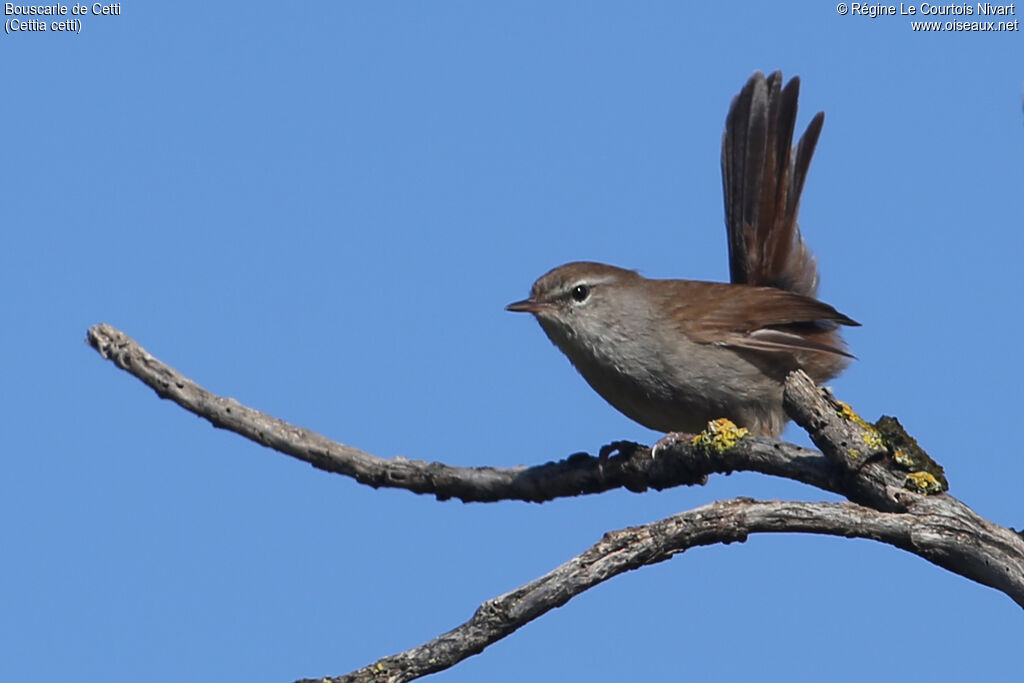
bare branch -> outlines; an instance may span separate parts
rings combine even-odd
[[[692,547],[723,543],[742,542],[752,533],[800,532],[871,539],[905,549],[951,569],[950,559],[972,553],[964,545],[976,548],[992,562],[1015,566],[1016,580],[1011,591],[1001,587],[1024,606],[1024,544],[1005,545],[1006,539],[993,543],[986,529],[979,535],[972,519],[938,507],[915,515],[882,512],[851,503],[813,503],[737,499],[716,502],[645,525],[608,533],[594,546],[538,579],[481,605],[470,620],[433,640],[340,677],[315,680],[348,683],[367,681],[398,683],[446,669],[471,656],[584,591],[619,574],[668,559]]]
[[[895,511],[903,509],[903,503],[889,495],[889,491],[901,489],[905,476],[894,472],[886,464],[887,450],[878,432],[844,404],[836,399],[829,390],[819,387],[802,371],[795,371],[787,378],[784,395],[784,405],[789,416],[808,432],[812,440],[836,467],[844,494],[851,499],[877,509]]]
[[[468,622],[422,646],[383,659],[370,666],[334,680],[405,681],[452,666],[583,591],[622,572],[665,560],[691,547],[744,540],[752,532],[805,532],[874,539],[907,550],[951,571],[1001,591],[1024,607],[1024,537],[980,517],[964,504],[946,494],[924,496],[904,488],[908,474],[894,467],[894,457],[878,430],[798,371],[786,383],[785,404],[788,414],[808,431],[821,453],[774,440],[747,436],[721,448],[683,441],[659,450],[657,459],[643,446],[623,441],[604,448],[599,458],[580,453],[564,460],[528,468],[465,468],[399,458],[384,460],[211,393],[154,358],[125,334],[103,323],[88,330],[88,341],[98,352],[170,400],[214,424],[321,468],[375,487],[385,486],[469,501],[523,500],[540,501],[624,487],[634,491],[704,483],[709,473],[750,470],[789,478],[847,496],[853,503],[760,502],[744,499],[718,502],[644,526],[610,533],[592,548],[548,574],[508,594],[485,603]]]
[[[88,329],[87,340],[100,354],[153,389],[162,398],[170,400],[214,425],[306,462],[322,470],[350,476],[361,483],[376,487],[402,488],[417,493],[433,494],[440,499],[456,498],[468,502],[491,502],[501,500],[543,501],[561,497],[597,493],[621,487],[634,491],[704,484],[708,474],[736,471],[755,471],[796,480],[843,495],[842,475],[820,453],[794,445],[766,438],[747,437],[725,452],[697,448],[688,442],[660,450],[656,459],[645,446],[626,442],[614,444],[617,454],[610,457],[594,457],[581,453],[560,461],[532,467],[497,468],[491,467],[459,467],[402,458],[384,459],[335,441],[210,392],[152,356],[134,340],[108,324],[100,324]]]

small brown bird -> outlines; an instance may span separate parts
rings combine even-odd
[[[758,71],[732,101],[723,138],[722,165],[731,283],[645,278],[634,271],[593,262],[573,262],[555,268],[534,282],[529,299],[507,305],[507,310],[532,313],[552,342],[562,350],[594,390],[621,412],[646,427],[663,432],[698,432],[711,420],[725,417],[757,434],[778,436],[786,421],[781,399],[787,373],[800,367],[819,383],[835,377],[850,360],[838,326],[859,324],[816,298],[818,275],[815,260],[803,242],[796,222],[799,199],[824,118],[822,111],[815,115],[795,149],[791,150],[796,120],[799,80],[793,77],[783,89],[781,72],[766,77]]]

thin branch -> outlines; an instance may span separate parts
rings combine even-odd
[[[88,330],[88,341],[98,352],[170,400],[210,422],[318,467],[375,487],[385,486],[469,501],[521,500],[538,501],[623,487],[633,491],[703,483],[709,473],[751,470],[789,478],[847,496],[854,504],[759,502],[743,499],[715,503],[655,523],[608,534],[595,546],[547,575],[483,605],[470,621],[422,646],[391,657],[336,680],[404,681],[452,666],[588,588],[627,570],[662,561],[693,546],[742,541],[752,532],[806,532],[875,539],[912,552],[944,568],[1001,591],[1024,607],[1024,537],[986,520],[947,494],[924,496],[903,488],[907,476],[893,465],[894,458],[877,430],[799,371],[788,378],[784,396],[787,413],[808,431],[821,453],[765,438],[745,437],[724,448],[696,446],[686,440],[659,450],[657,459],[645,446],[621,441],[604,450],[598,458],[581,453],[559,462],[527,468],[464,468],[404,459],[384,460],[211,393],[154,358],[120,331],[102,323]]]
[[[455,498],[467,502],[491,502],[501,500],[545,501],[550,499],[597,493],[621,487],[634,491],[704,484],[708,474],[747,470],[788,478],[843,495],[842,476],[819,452],[771,439],[747,436],[725,452],[698,448],[687,442],[660,450],[656,459],[645,446],[626,442],[614,444],[617,454],[610,457],[595,457],[580,453],[563,460],[530,467],[460,467],[403,458],[384,459],[329,439],[310,430],[287,423],[232,399],[215,395],[151,355],[128,335],[104,323],[88,329],[87,341],[100,354],[153,389],[159,397],[170,400],[214,425],[328,471],[348,476],[368,486],[400,488],[445,499]]]
[[[697,546],[745,541],[750,533],[798,532],[871,539],[905,549],[950,569],[947,560],[965,553],[964,544],[975,545],[992,561],[1024,568],[1023,543],[1011,548],[977,538],[971,520],[936,509],[913,515],[882,512],[851,503],[812,503],[735,499],[716,502],[645,525],[607,533],[597,544],[547,574],[511,592],[483,603],[469,621],[426,643],[336,678],[315,679],[335,683],[408,681],[455,665],[588,589],[621,573],[670,559],[674,555]],[[1024,575],[1019,574],[1011,597],[1024,606]]]

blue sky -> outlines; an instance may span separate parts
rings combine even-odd
[[[480,602],[529,581],[585,549],[604,533],[731,496],[828,500],[824,492],[753,474],[713,477],[707,486],[638,495],[620,492],[543,504],[466,504],[359,486],[210,427],[100,359],[83,341],[87,326],[108,321],[209,389],[376,454],[472,465],[538,464],[619,439],[656,440],[597,398],[531,320],[502,311],[549,268],[572,259],[602,260],[658,277],[727,278],[719,167],[720,131],[730,99],[755,69],[802,76],[801,126],[823,108],[827,119],[802,202],[801,225],[822,269],[821,297],[864,324],[847,335],[858,360],[833,386],[867,418],[893,413],[946,468],[954,494],[996,523],[1024,527],[1024,465],[1013,435],[1020,422],[1024,44],[1017,33],[914,33],[906,18],[839,16],[832,5],[559,2],[311,3],[301,12],[279,3],[122,3],[120,17],[85,17],[81,34],[27,33],[3,36],[3,228],[5,474],[0,479],[3,548],[0,679],[23,682],[72,673],[77,680],[273,681],[344,672],[420,643],[466,620]],[[859,540],[763,535],[728,547],[702,548],[601,585],[435,679],[442,681],[749,679],[815,680],[1012,678],[1020,674],[1021,610],[1009,598],[894,549]]]

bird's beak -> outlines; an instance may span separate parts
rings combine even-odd
[[[547,304],[531,299],[527,299],[509,304],[505,308],[506,311],[515,312],[537,313],[545,308]]]

